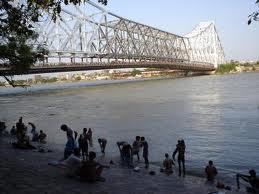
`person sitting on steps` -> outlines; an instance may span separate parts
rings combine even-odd
[[[247,192],[255,193],[259,193],[259,179],[256,175],[256,171],[254,170],[250,170],[249,172],[250,176],[248,175],[239,174],[239,172],[236,176],[237,184],[238,189],[240,189],[240,187],[239,178],[240,178],[245,181],[249,183],[251,186],[252,187],[247,187]]]
[[[169,158],[169,154],[167,152],[165,155],[165,160],[163,162],[163,169],[162,167],[160,171],[163,172],[167,173],[165,174],[169,174],[173,173],[173,171],[172,166],[175,165],[172,159]]]
[[[101,174],[104,168],[109,168],[109,166],[103,165],[95,161],[96,155],[96,153],[91,151],[90,153],[89,151],[89,160],[85,161],[82,162],[79,172],[80,179],[83,181],[92,182],[101,181],[105,181],[105,178],[101,177]]]
[[[40,143],[46,143],[46,139],[47,135],[41,130],[40,129],[40,133],[38,137]]]

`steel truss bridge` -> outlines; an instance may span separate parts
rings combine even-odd
[[[177,35],[146,25],[123,18],[107,11],[93,2],[87,1],[84,5],[78,6],[71,5],[62,7],[61,18],[58,18],[54,23],[50,15],[46,14],[38,24],[36,28],[39,34],[39,37],[35,45],[42,45],[49,50],[48,54],[44,56],[45,60],[35,64],[26,74],[73,71],[124,68],[146,68],[144,67],[176,69],[188,71],[201,71],[199,72],[213,71],[220,64],[224,63],[224,52],[220,40],[213,22],[201,22],[191,32],[184,36]],[[5,75],[15,74],[10,69],[1,69],[0,74]]]

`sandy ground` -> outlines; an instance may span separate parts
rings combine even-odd
[[[64,170],[59,168],[48,165],[48,162],[60,159],[62,157],[63,153],[57,150],[50,153],[41,153],[28,150],[13,149],[10,143],[10,138],[0,137],[0,194],[18,194],[22,193],[26,194],[35,193],[53,194],[96,193],[110,193],[114,194],[119,193],[173,193],[177,194],[181,193],[186,194],[207,194],[218,190],[214,186],[205,184],[205,179],[188,175],[184,178],[180,178],[175,174],[168,176],[162,173],[160,173],[158,168],[151,165],[149,171],[143,168],[143,164],[140,164],[141,172],[135,172],[131,169],[123,167],[116,163],[110,166],[112,168],[104,170],[103,175],[106,179],[106,182],[87,183],[65,176]],[[100,162],[108,164],[109,159],[107,156],[97,158]],[[237,194],[243,192],[236,192],[233,187],[231,191],[222,190],[218,193],[233,193]],[[156,175],[152,176],[148,174],[150,169],[155,171]]]

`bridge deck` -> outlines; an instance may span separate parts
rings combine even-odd
[[[97,63],[85,63],[63,64],[46,64],[43,66],[35,66],[31,68],[27,71],[22,74],[29,74],[50,73],[59,72],[82,71],[93,70],[112,69],[135,68],[157,68],[170,69],[190,71],[201,72],[214,71],[215,69],[213,65],[212,64],[208,64],[195,62],[191,63],[191,62],[157,62],[149,61],[151,62],[144,61],[146,62],[125,62]],[[18,73],[8,68],[0,68],[0,74],[1,76],[6,75],[4,76],[13,75],[17,75]]]

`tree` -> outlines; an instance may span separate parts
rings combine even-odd
[[[44,56],[48,51],[41,45],[34,49],[32,42],[37,38],[37,34],[34,28],[34,23],[38,22],[43,12],[47,12],[52,15],[52,19],[55,21],[58,16],[60,18],[61,6],[70,4],[79,5],[86,2],[88,0],[27,0],[19,1],[23,3],[21,3],[17,0],[1,0],[0,3],[0,66],[10,67],[16,74],[22,74],[26,72],[37,60],[42,60]],[[107,0],[98,0],[98,2],[107,5]],[[5,77],[10,84],[14,86],[12,80]]]
[[[250,25],[254,19],[254,21],[259,21],[259,8],[258,10],[249,15],[248,25]],[[259,0],[256,0],[256,3],[259,7]]]

